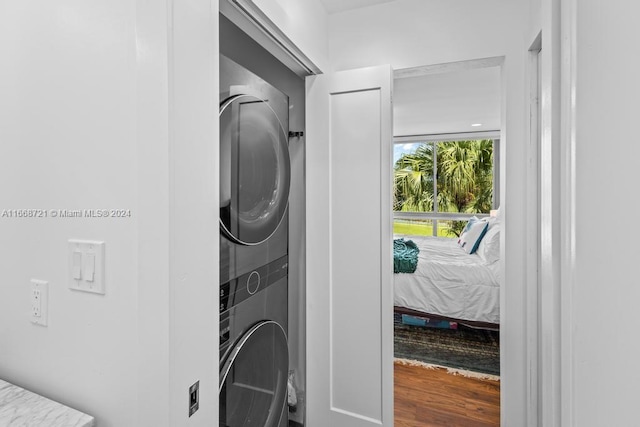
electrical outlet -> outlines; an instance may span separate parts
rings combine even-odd
[[[199,381],[198,381],[189,387],[189,418],[199,409]]]
[[[36,288],[32,290],[32,315],[35,317],[41,317],[41,290],[40,290]]]
[[[30,282],[30,295],[31,317],[31,322],[43,326],[47,326],[48,322],[48,281],[33,279]]]

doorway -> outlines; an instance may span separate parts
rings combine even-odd
[[[503,228],[500,214],[501,192],[500,184],[502,129],[501,57],[433,66],[396,70],[394,74],[393,212],[394,226],[394,360],[395,420],[397,425],[447,425],[482,421],[489,425],[500,425],[500,295],[502,263],[500,256],[500,235]]]

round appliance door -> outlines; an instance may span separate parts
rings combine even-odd
[[[231,240],[237,243],[247,245],[256,245],[265,241],[275,232],[285,215],[287,208],[290,184],[290,161],[288,147],[288,137],[277,115],[267,101],[251,95],[236,95],[224,101],[220,108],[220,222],[223,233]]]
[[[219,425],[234,427],[279,427],[285,410],[287,391],[288,359],[288,349],[286,336],[283,329],[277,322],[265,321],[254,325],[239,341],[223,362],[220,374],[219,403]]]

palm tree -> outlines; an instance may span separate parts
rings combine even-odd
[[[493,140],[468,140],[466,141],[452,141],[422,144],[414,153],[403,155],[396,163],[394,168],[395,176],[394,210],[399,211],[429,212],[433,210],[433,149],[437,146],[437,171],[438,211],[445,212],[488,213],[492,206],[493,186]],[[453,231],[457,235],[464,224],[454,224]]]
[[[394,188],[394,210],[399,211],[404,211],[427,212],[433,210],[433,145],[421,144],[413,154],[405,154],[396,162],[394,174],[395,183]]]
[[[488,213],[491,208],[492,195],[493,163],[493,140],[470,140],[469,141],[445,142],[438,143],[438,192],[442,194],[447,202],[448,211],[465,212],[471,213],[482,212]]]

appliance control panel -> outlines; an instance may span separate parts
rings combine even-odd
[[[221,285],[220,288],[220,314],[224,312],[255,294],[265,289],[272,284],[287,276],[288,272],[288,256],[285,255],[279,259]]]

